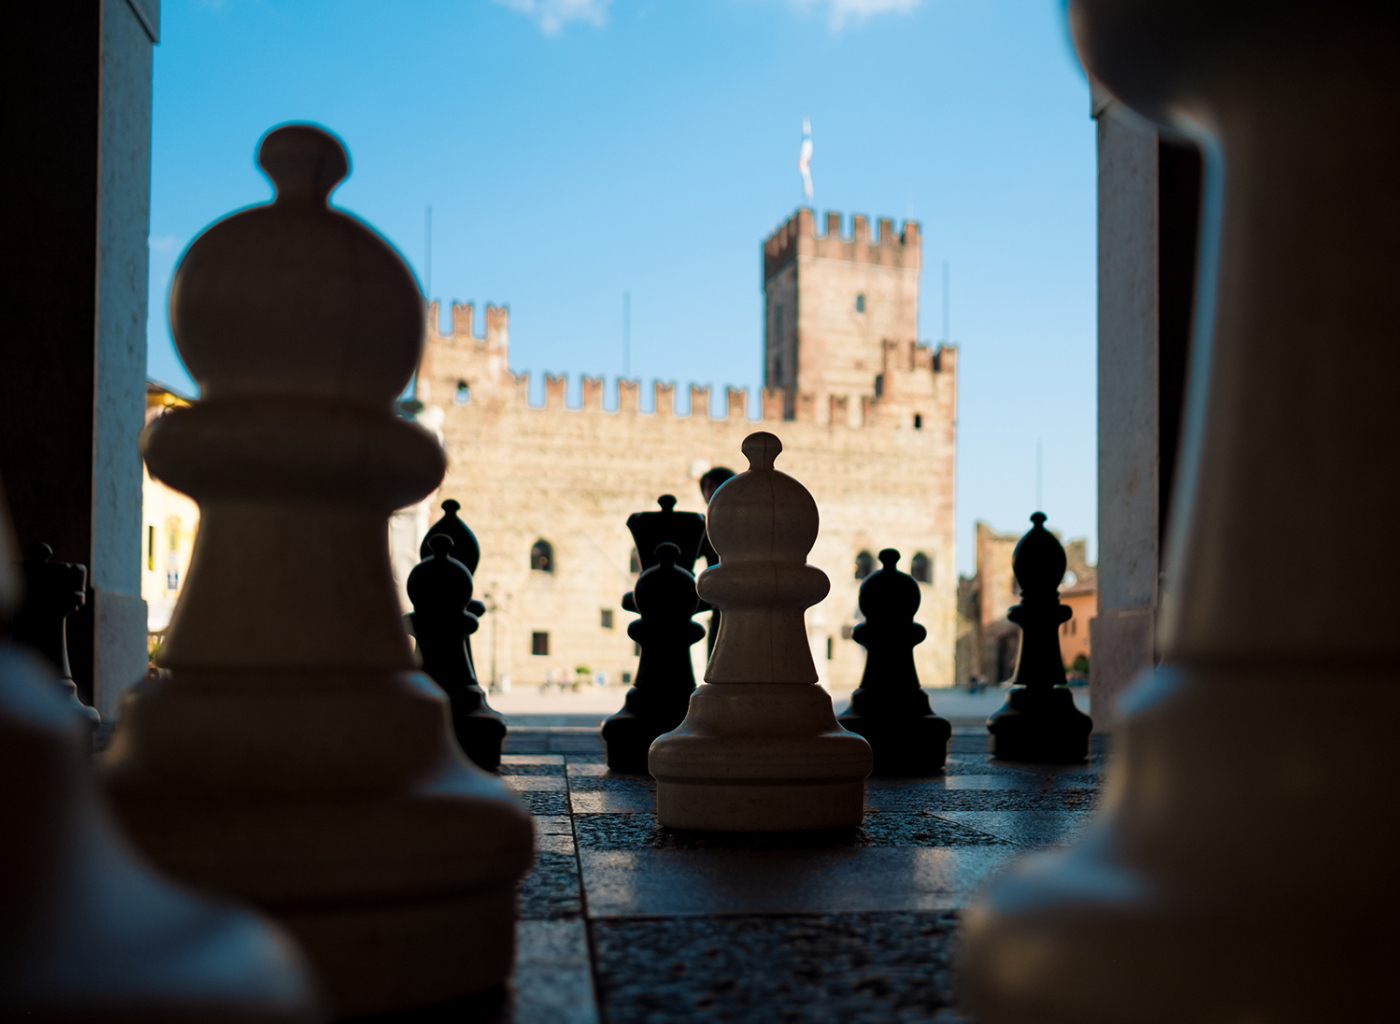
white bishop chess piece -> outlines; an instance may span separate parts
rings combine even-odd
[[[277,919],[304,945],[337,1017],[383,1013],[444,1002],[504,983],[514,959],[517,884],[533,856],[532,819],[498,781],[467,762],[450,736],[446,697],[414,666],[393,583],[386,526],[389,513],[430,493],[445,472],[445,452],[429,434],[392,411],[421,356],[425,308],[411,273],[397,253],[362,222],[329,206],[328,195],[349,171],[345,152],[333,135],[297,124],[268,133],[257,158],[277,188],[275,200],[219,220],[191,244],[175,273],[170,302],[174,341],[202,393],[198,403],[156,419],[141,440],[151,474],[200,502],[200,529],[187,581],[158,659],[167,677],[132,691],[105,766],[106,784],[125,824],[144,852],[175,877],[247,900]]]
[[[663,827],[712,831],[796,831],[859,826],[864,814],[865,780],[872,770],[872,750],[864,739],[839,727],[829,695],[819,686],[804,621],[804,610],[822,599],[830,588],[825,574],[805,561],[818,533],[818,509],[810,493],[797,480],[773,468],[782,443],[770,432],[749,434],[741,446],[750,468],[722,485],[708,504],[708,536],[721,561],[699,576],[698,595],[722,611],[720,632],[702,684],[692,696],[684,723],[652,743],[648,768],[657,781],[657,816]]]

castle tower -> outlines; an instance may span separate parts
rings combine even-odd
[[[856,423],[862,408],[886,398],[887,371],[910,361],[917,339],[921,238],[918,222],[906,221],[897,236],[892,219],[880,218],[877,237],[872,241],[865,216],[853,216],[851,238],[843,237],[840,213],[827,213],[825,234],[816,235],[814,211],[802,207],[763,242],[765,306],[765,384],[784,391],[785,415],[790,419],[829,423],[849,416]]]

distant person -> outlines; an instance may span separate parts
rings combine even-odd
[[[702,496],[707,506],[716,490],[724,483],[736,475],[734,471],[726,467],[713,467],[700,477],[699,484]],[[707,657],[712,654],[719,629],[720,619],[720,611],[716,608],[711,614],[707,636]],[[708,567],[718,563],[720,557],[711,544],[707,533],[702,542],[701,551],[705,558]]]

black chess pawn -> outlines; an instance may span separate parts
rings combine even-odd
[[[1021,588],[1021,602],[1008,611],[1008,618],[1022,629],[1020,654],[1013,686],[1005,705],[988,719],[989,746],[996,758],[1049,763],[1072,763],[1087,759],[1092,720],[1077,708],[1067,682],[1059,644],[1059,627],[1073,616],[1072,610],[1059,602],[1058,589],[1067,568],[1065,551],[1056,537],[1044,528],[1046,516],[1039,511],[1031,516],[1033,528],[1020,539],[1013,553],[1013,572]]]
[[[46,658],[59,677],[58,682],[74,710],[83,716],[94,731],[101,723],[99,712],[81,700],[72,676],[66,641],[66,620],[85,605],[87,568],[81,564],[51,561],[53,549],[43,542],[28,546],[22,568],[25,584],[24,604],[11,622],[12,639],[34,649]]]
[[[489,771],[498,770],[506,728],[503,717],[489,707],[477,679],[467,640],[479,625],[479,602],[472,601],[473,583],[471,573],[465,564],[453,557],[454,539],[446,533],[435,533],[424,540],[429,553],[410,573],[406,587],[415,610],[409,617],[424,669],[450,698],[454,733],[463,752],[478,766]]]
[[[929,776],[943,770],[952,726],[946,719],[936,716],[919,682],[912,649],[925,639],[928,631],[913,620],[922,600],[919,586],[913,577],[898,570],[899,552],[891,548],[878,553],[882,568],[867,576],[859,589],[859,607],[866,621],[855,627],[852,637],[867,650],[865,667],[859,688],[854,691],[848,709],[837,719],[844,728],[866,738],[874,754],[874,775]]]
[[[704,637],[704,628],[690,618],[698,611],[694,575],[684,567],[685,557],[677,545],[668,541],[655,547],[652,566],[641,573],[631,596],[640,618],[628,627],[628,635],[642,647],[634,686],[629,689],[623,709],[603,723],[602,736],[607,748],[607,764],[613,771],[646,774],[648,751],[654,739],[678,727],[685,718],[695,685],[689,647]]]

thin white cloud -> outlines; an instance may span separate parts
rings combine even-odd
[[[498,3],[531,18],[546,35],[560,34],[568,23],[578,21],[600,26],[606,22],[606,12],[612,0],[494,0]]]
[[[884,14],[908,14],[919,6],[922,0],[788,0],[792,5],[804,12],[819,9],[825,10],[828,24],[832,31],[840,32],[849,23],[863,21],[874,16]]]
[[[176,237],[172,234],[158,237],[152,236],[148,239],[148,243],[151,250],[157,252],[167,252],[173,250],[177,241]]]

